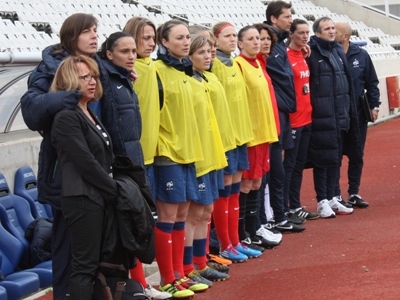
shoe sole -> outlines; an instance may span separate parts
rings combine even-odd
[[[315,220],[321,217],[319,216],[315,216],[317,217],[310,217],[306,219],[308,220]]]
[[[350,202],[348,203],[352,204],[353,208],[362,208],[360,209],[365,208],[369,207],[369,205],[363,205],[361,206],[354,203],[354,204]]]
[[[334,213],[333,215],[327,216],[320,216],[320,218],[324,219],[335,218],[336,216]]]
[[[335,212],[336,215],[349,215],[353,213],[354,212]]]
[[[247,259],[241,260],[234,260],[230,259],[232,261],[232,263],[242,263],[247,261]],[[229,259],[222,256],[221,257],[225,259]]]

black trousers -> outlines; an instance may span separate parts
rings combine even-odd
[[[52,272],[53,294],[53,300],[65,300],[66,296],[69,292],[69,280],[71,273],[71,257],[70,236],[70,232],[65,219],[61,210],[55,209],[53,208],[52,242]]]
[[[343,148],[344,148],[343,152],[348,158],[348,168],[347,172],[348,178],[348,195],[359,194],[359,191],[364,161],[363,163],[364,150],[366,141],[368,122],[359,122],[361,154],[358,150],[357,152],[354,144],[354,140],[349,135],[345,135]],[[341,193],[339,183],[339,179],[338,181],[336,195],[340,195]]]
[[[70,299],[79,300],[84,300],[91,299],[94,279],[99,265],[102,237],[103,222],[105,210],[103,206],[89,199],[88,197],[83,196],[81,197],[67,197],[62,199],[62,210],[70,230],[72,259],[71,264],[71,272],[69,288],[70,292]]]

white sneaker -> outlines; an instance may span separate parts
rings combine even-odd
[[[323,201],[318,202],[317,211],[321,218],[333,218],[335,217],[335,213],[332,209],[328,200],[327,199],[321,200]]]
[[[262,226],[256,231],[256,235],[260,236],[267,240],[268,241],[279,243],[281,242],[282,238],[282,233],[277,233],[275,234],[266,228]]]
[[[172,295],[169,293],[160,291],[154,288],[150,285],[149,285],[144,289],[147,297],[152,300],[171,299],[172,299]]]
[[[333,211],[338,215],[345,215],[352,214],[354,210],[353,208],[348,208],[339,202],[337,197],[333,197],[332,200],[329,201],[329,204]]]

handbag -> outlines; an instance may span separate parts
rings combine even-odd
[[[364,94],[360,96],[360,99],[363,109],[366,119],[369,122],[374,122],[373,117],[371,109],[369,105],[369,103],[367,95],[364,92]]]

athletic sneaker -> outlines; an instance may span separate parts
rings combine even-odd
[[[253,243],[251,239],[249,238],[251,237],[246,237],[246,239],[242,240],[241,243],[248,247],[248,248],[259,251],[264,252],[265,250],[265,248],[264,247]]]
[[[231,245],[229,245],[226,249],[220,252],[220,256],[224,258],[228,259],[235,263],[239,262],[243,262],[247,261],[248,258],[249,257],[244,254],[239,252]]]
[[[275,221],[271,219],[272,220],[270,220],[265,224],[263,224],[260,226],[268,230],[274,234],[275,235],[279,235],[281,239],[282,238],[282,234],[279,230],[275,229]]]
[[[275,229],[268,229],[265,225],[261,225],[261,227],[256,231],[256,235],[260,236],[267,240],[267,241],[274,242],[280,244],[282,240],[282,233],[279,231]],[[268,226],[271,226],[271,224],[268,224]],[[275,225],[276,224],[272,225],[275,226]]]
[[[187,277],[184,277],[178,280],[178,284],[184,288],[194,292],[202,292],[209,288],[209,285],[203,283],[199,283]]]
[[[291,213],[293,212],[289,212],[287,213],[286,214],[287,220],[294,224],[298,224],[297,225],[303,224],[306,220],[305,218],[301,217],[297,214]]]
[[[232,261],[228,259],[210,253],[210,254],[207,255],[209,259],[209,261],[213,261],[219,264],[221,264],[227,266],[231,265],[232,263]]]
[[[171,284],[167,284],[163,286],[161,284],[159,287],[160,290],[164,292],[169,293],[173,298],[180,299],[186,299],[191,297],[194,296],[194,292],[185,288],[180,285],[178,281],[175,281]]]
[[[319,202],[318,203],[317,211],[321,218],[334,218],[335,216],[335,212],[334,212],[329,204],[329,200],[325,199]]]
[[[266,240],[266,239],[261,236],[255,235],[257,236],[252,237],[251,240],[253,244],[258,245],[264,248],[265,249],[270,249],[274,248],[274,247],[279,245],[281,243]]]
[[[207,263],[207,267],[208,266],[219,272],[225,273],[229,273],[230,269],[228,266],[220,264],[216,262],[212,261],[208,261]]]
[[[249,258],[256,258],[262,255],[262,252],[260,251],[251,249],[244,244],[242,243],[240,243],[234,247],[237,251],[245,255]]]
[[[339,202],[337,197],[333,197],[333,199],[329,201],[329,204],[333,211],[338,215],[347,215],[352,214],[354,210],[353,208],[349,208],[345,206],[340,203]]]
[[[319,218],[319,215],[316,213],[312,213],[306,210],[305,207],[302,207],[296,210],[291,210],[288,215],[290,217],[294,216],[292,215],[296,215],[300,218],[302,218],[308,220],[313,220]]]
[[[280,223],[276,223],[275,226],[276,229],[283,233],[295,233],[304,231],[306,228],[303,226],[295,224],[289,221],[284,221]]]
[[[363,200],[360,195],[356,194],[354,194],[349,196],[348,203],[352,204],[353,207],[360,208],[367,208],[369,205],[369,203]]]
[[[171,299],[172,299],[172,295],[171,294],[166,292],[160,291],[156,289],[150,285],[148,285],[144,290],[147,297],[152,300]]]
[[[347,203],[347,202],[343,200],[341,196],[336,196],[338,202],[344,206],[348,208],[352,208],[352,204],[351,203]]]
[[[207,284],[205,285],[211,286],[213,285],[212,281],[211,281],[204,277],[196,270],[195,270],[191,272],[186,276],[189,278],[198,283]]]
[[[219,272],[207,266],[202,270],[196,270],[197,273],[202,277],[208,280],[213,281],[223,281],[229,278],[229,276],[228,274],[223,272]]]

